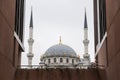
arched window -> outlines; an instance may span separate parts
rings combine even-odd
[[[76,62],[78,62],[78,59],[76,59]]]
[[[56,58],[54,58],[54,62],[56,63]]]
[[[76,59],[76,62],[79,62],[79,59]]]
[[[46,60],[43,61],[46,62]]]
[[[72,63],[74,63],[74,59],[72,59]]]
[[[66,62],[69,63],[69,59],[67,57]]]
[[[48,61],[49,64],[51,62],[49,58]]]
[[[60,62],[63,62],[63,60],[64,59],[60,58]]]

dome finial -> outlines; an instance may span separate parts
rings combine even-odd
[[[59,44],[62,44],[61,37],[60,35]]]

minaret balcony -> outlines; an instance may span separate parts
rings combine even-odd
[[[84,54],[83,57],[86,58],[90,58],[90,55],[87,53],[88,54]]]
[[[85,39],[87,40],[83,40],[84,45],[85,44],[88,44],[89,42],[89,40]]]
[[[28,41],[28,43],[33,43],[34,41],[31,37]]]
[[[35,54],[29,53],[28,52],[27,57],[33,57],[34,55]]]

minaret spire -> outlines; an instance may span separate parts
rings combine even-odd
[[[61,37],[60,35],[59,44],[62,44]]]
[[[88,37],[88,30],[87,21],[86,10],[85,8],[85,13],[84,26],[84,38],[83,42],[84,46],[84,53],[83,57],[85,62],[85,65],[90,65],[90,55],[88,53],[88,46],[89,42]]]
[[[84,24],[84,28],[88,28],[87,23],[86,11],[86,8],[85,10],[85,15]]]
[[[28,67],[31,68],[32,68],[32,59],[34,55],[32,51],[33,43],[34,43],[33,36],[33,23],[32,10],[31,11],[31,15],[29,28],[29,37],[28,41],[29,47],[29,53],[27,54],[28,60]]]
[[[32,9],[31,7],[31,12],[30,23],[29,27],[33,27],[33,18]]]

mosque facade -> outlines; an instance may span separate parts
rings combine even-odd
[[[89,42],[88,37],[88,28],[87,23],[86,10],[85,12],[84,27],[84,38],[83,42],[84,46],[84,51],[83,58],[80,58],[79,54],[78,56],[77,54],[71,47],[62,43],[61,38],[61,36],[59,42],[59,43],[54,45],[47,49],[47,51],[41,56],[40,61],[38,68],[87,68],[91,65],[90,60],[90,55],[88,53],[88,46]],[[28,41],[29,47],[29,53],[27,54],[28,60],[28,67],[32,68],[32,59],[34,55],[32,51],[32,46],[34,41],[33,36],[33,23],[32,14],[32,10],[31,12],[31,17],[29,31],[29,37]]]
[[[60,43],[55,45],[54,45],[48,49],[45,53],[41,58],[41,60],[40,65],[42,69],[42,67],[47,68],[72,68],[76,67],[79,63],[80,62],[80,58],[72,48],[64,44]]]

